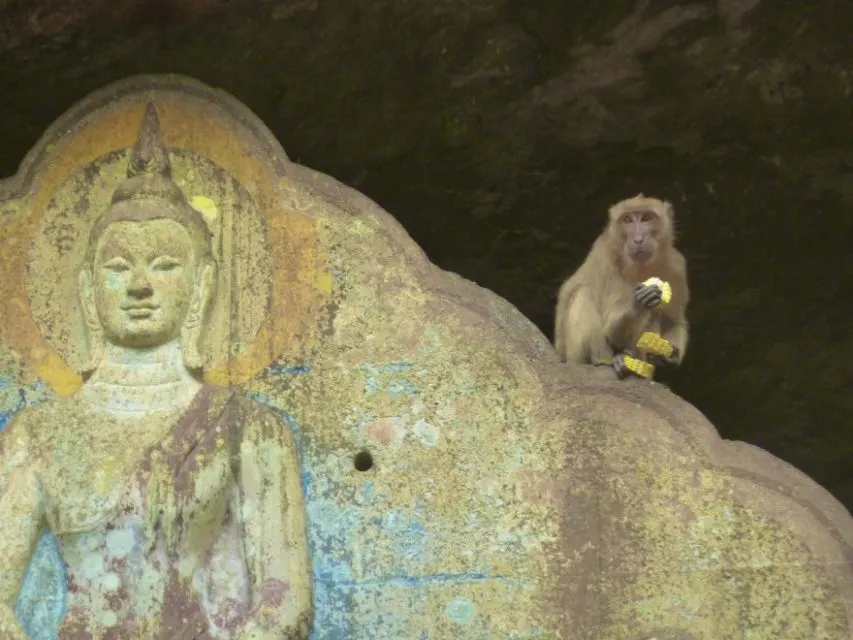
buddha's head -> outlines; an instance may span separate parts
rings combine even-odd
[[[149,104],[129,163],[128,176],[114,192],[109,208],[97,219],[90,233],[84,264],[79,277],[80,296],[88,332],[89,356],[84,375],[91,374],[99,365],[105,341],[123,347],[145,349],[180,339],[184,362],[189,370],[198,371],[202,365],[201,345],[204,316],[214,290],[216,264],[211,252],[210,232],[201,214],[189,205],[180,189],[173,181],[167,152],[160,139],[159,122],[153,105]]]

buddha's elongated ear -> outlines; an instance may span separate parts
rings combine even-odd
[[[80,309],[83,315],[86,347],[86,356],[81,374],[86,380],[95,371],[102,361],[105,344],[103,329],[98,315],[91,275],[87,268],[83,266],[78,275],[78,296]]]
[[[198,270],[192,298],[186,317],[181,329],[181,346],[184,365],[193,372],[200,372],[204,365],[203,344],[204,325],[206,320],[206,314],[215,293],[216,263],[211,259],[205,259]]]

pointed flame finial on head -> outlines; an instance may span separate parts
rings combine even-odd
[[[152,102],[148,101],[127,169],[127,177],[116,188],[112,195],[110,206],[95,223],[90,234],[89,246],[92,251],[97,239],[109,224],[123,220],[171,219],[184,226],[197,241],[203,255],[209,255],[211,250],[211,233],[201,213],[191,206],[180,188],[173,180],[169,154],[162,138],[157,110]]]
[[[128,179],[143,174],[156,174],[166,178],[171,178],[171,167],[167,152],[163,144],[160,131],[160,124],[156,109],[152,102],[148,102],[138,136],[131,157],[127,172]]]
[[[172,179],[171,163],[161,135],[159,117],[153,103],[148,102],[136,141],[132,150],[127,172],[127,178],[116,189],[112,197],[113,204],[126,200],[137,200],[149,198],[160,198],[181,206],[186,203],[184,195]]]

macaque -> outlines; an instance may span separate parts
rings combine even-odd
[[[688,324],[685,314],[689,299],[685,257],[674,247],[673,209],[670,203],[640,194],[610,207],[608,226],[595,241],[586,259],[576,272],[564,282],[559,291],[555,322],[555,347],[562,361],[612,366],[620,379],[632,373],[651,379],[655,364],[680,364],[685,354],[688,341]]]

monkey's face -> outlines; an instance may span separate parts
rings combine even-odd
[[[613,224],[618,231],[625,255],[631,260],[641,264],[650,261],[657,255],[661,234],[666,230],[665,222],[655,211],[645,210],[625,211]]]

